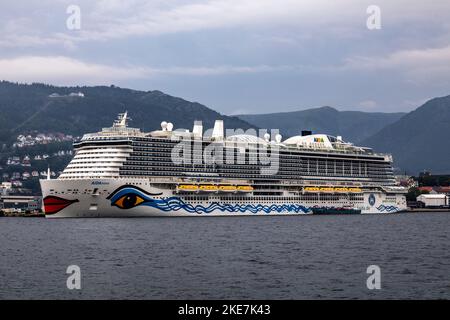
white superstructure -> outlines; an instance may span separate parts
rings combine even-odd
[[[246,133],[238,133],[228,136],[224,135],[224,123],[220,119],[216,122],[209,136],[205,135],[201,121],[195,121],[193,130],[174,130],[173,124],[163,121],[160,129],[147,133],[127,126],[127,113],[119,115],[113,126],[93,134],[87,134],[78,142],[74,143],[75,155],[71,162],[57,179],[41,181],[46,217],[84,217],[238,215],[287,215],[312,213],[315,208],[345,209],[365,213],[390,213],[406,210],[405,189],[395,185],[392,169],[392,156],[374,153],[371,149],[356,146],[343,141],[342,137],[308,133],[283,140],[279,134],[272,137],[267,133],[260,137]]]

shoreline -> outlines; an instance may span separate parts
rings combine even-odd
[[[426,213],[431,212],[449,212],[450,214],[450,208],[420,208],[414,209],[408,208],[408,209],[403,212],[405,212],[409,213],[416,212],[422,212]]]
[[[18,212],[12,213],[4,212],[0,211],[0,217],[11,218],[45,218],[45,214],[43,212],[29,213],[16,213]],[[406,213],[424,213],[441,212],[445,212],[450,213],[450,208],[431,208],[413,209],[409,208],[409,209],[399,212],[395,213],[397,214]],[[326,214],[329,215],[344,215],[342,214]],[[361,214],[359,215],[363,215],[365,214]]]

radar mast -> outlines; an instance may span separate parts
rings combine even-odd
[[[128,123],[128,120],[132,120],[127,116],[128,112],[126,111],[123,113],[119,113],[119,114],[116,120],[114,121],[113,126],[113,127],[126,128]]]

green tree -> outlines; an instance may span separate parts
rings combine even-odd
[[[406,200],[409,201],[416,201],[417,197],[421,194],[429,194],[429,192],[427,191],[422,191],[420,190],[416,187],[411,187],[406,195]]]

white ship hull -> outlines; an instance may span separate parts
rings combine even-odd
[[[44,200],[43,209],[47,218],[102,217],[150,217],[201,216],[243,216],[266,215],[297,215],[312,214],[312,207],[335,207],[350,206],[364,214],[377,213],[393,213],[405,210],[406,206],[403,194],[398,194],[395,199],[386,199],[384,192],[364,192],[364,196],[361,201],[352,203],[346,202],[339,203],[322,201],[300,201],[294,197],[284,198],[273,198],[253,196],[252,194],[241,194],[237,197],[215,193],[177,193],[173,190],[155,187],[148,179],[117,178],[119,179],[40,180]]]

